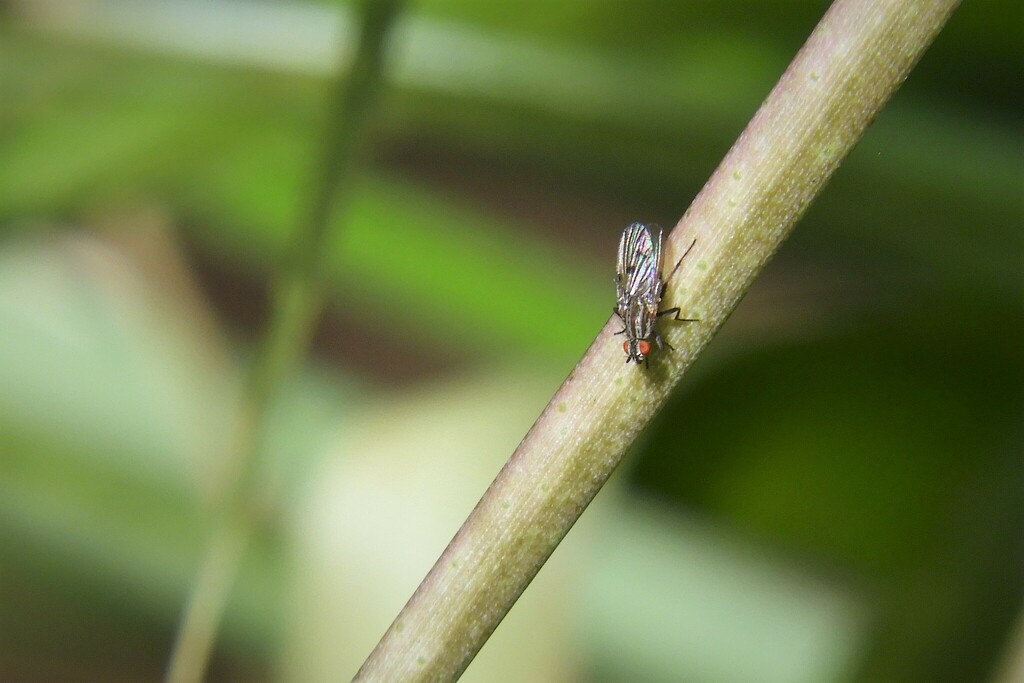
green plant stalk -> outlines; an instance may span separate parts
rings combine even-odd
[[[293,235],[271,294],[271,313],[267,333],[251,363],[234,443],[219,484],[214,492],[213,527],[184,609],[165,679],[172,683],[196,683],[205,677],[217,631],[241,560],[259,517],[261,476],[260,462],[266,419],[277,392],[305,353],[322,307],[322,284],[334,217],[343,207],[366,124],[381,85],[387,36],[402,6],[402,0],[364,0],[357,51],[348,70],[341,69],[328,106],[322,155],[314,172],[308,212]]]
[[[997,664],[995,674],[992,679],[992,683],[1012,683],[1024,680],[1024,611],[1018,614],[1016,623],[1010,632],[1004,651]]]
[[[624,363],[621,338],[613,335],[622,325],[613,316],[551,401],[356,675],[357,681],[454,681],[458,678],[614,470],[628,448],[669,397],[669,393],[728,316],[822,187],[913,67],[958,4],[958,0],[836,0],[728,154],[667,239],[665,250],[668,271],[695,240],[694,247],[668,285],[663,307],[678,306],[686,317],[701,319],[699,323],[661,326],[662,332],[675,350],[654,355],[648,370]]]

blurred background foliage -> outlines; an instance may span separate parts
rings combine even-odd
[[[996,0],[964,5],[757,283],[625,465],[470,668],[465,680],[638,681],[1010,681],[1023,664],[1024,468],[1022,333],[1022,63],[1019,3]],[[266,514],[231,601],[211,676],[215,680],[340,680],[352,674],[608,315],[616,233],[631,219],[674,224],[828,6],[822,1],[581,2],[422,0],[409,6],[392,41],[391,79],[331,249],[328,306],[309,360],[274,407],[269,426]],[[263,330],[267,280],[311,193],[329,83],[352,49],[353,15],[344,3],[243,0],[7,0],[0,8],[0,680],[158,680],[204,536],[208,499],[236,410],[239,368]]]

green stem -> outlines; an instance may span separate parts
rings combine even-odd
[[[695,247],[667,286],[664,307],[677,307],[700,322],[662,330],[675,351],[655,356],[648,370],[624,363],[617,321],[611,320],[561,387],[355,677],[360,681],[452,681],[458,678],[619,463],[626,450],[669,397],[669,393],[722,324],[809,205],[913,67],[958,4],[958,0],[837,0],[826,15],[665,243],[666,263],[673,265],[696,239]]]
[[[341,69],[329,102],[322,154],[313,175],[313,189],[306,215],[294,232],[272,292],[271,313],[267,333],[251,364],[236,437],[222,484],[217,490],[212,531],[185,606],[167,672],[169,683],[196,683],[204,679],[218,628],[241,560],[256,523],[261,451],[267,415],[279,390],[306,351],[322,306],[322,283],[334,216],[343,209],[369,114],[381,87],[386,38],[402,5],[401,0],[365,0],[362,9],[360,36],[355,56],[347,75]]]
[[[377,99],[383,67],[385,41],[403,0],[366,0],[363,4],[361,33],[355,58],[346,77],[340,77],[332,91],[323,145],[324,154],[318,161],[313,192],[304,221],[292,237],[273,296],[273,315],[261,354],[256,361],[250,383],[250,393],[259,403],[265,403],[304,352],[321,308],[322,296],[322,278],[330,247],[331,219],[344,205],[351,187],[350,181],[370,111]]]

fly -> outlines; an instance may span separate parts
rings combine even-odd
[[[645,362],[652,350],[652,342],[660,348],[668,345],[656,330],[655,325],[657,318],[668,315],[681,322],[697,322],[695,319],[679,318],[679,307],[658,311],[665,288],[661,275],[662,259],[662,230],[659,225],[636,222],[626,227],[622,234],[618,252],[616,279],[617,289],[617,301],[615,312],[623,322],[625,328],[615,334],[626,334],[623,345],[627,363],[634,360],[638,365]],[[676,269],[682,262],[681,258]]]

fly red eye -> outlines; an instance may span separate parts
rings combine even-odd
[[[623,342],[623,349],[624,351],[628,356],[629,352],[629,342],[628,340]]]
[[[651,343],[645,340],[639,340],[638,343],[638,348],[641,355],[645,356],[649,355],[651,348]]]

